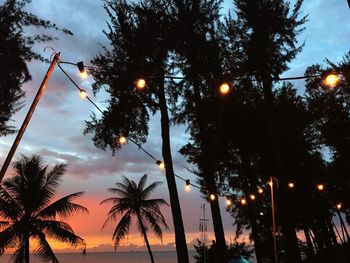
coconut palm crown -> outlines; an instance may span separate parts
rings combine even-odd
[[[63,221],[61,221],[79,212],[88,213],[88,209],[71,201],[74,199],[81,196],[84,192],[79,192],[65,196],[54,202],[50,202],[55,195],[60,179],[66,170],[66,164],[57,164],[48,172],[48,166],[44,166],[41,157],[36,155],[28,157],[22,155],[20,159],[14,163],[14,168],[15,172],[14,176],[5,179],[2,183],[0,187],[0,255],[3,254],[6,248],[16,248],[13,257],[15,262],[21,263],[23,262],[28,263],[30,247],[29,240],[33,240],[35,245],[33,252],[38,255],[46,262],[59,262],[46,238],[48,237],[71,245],[75,247],[80,246],[85,246],[83,239],[74,233],[70,225]]]
[[[154,261],[147,236],[148,230],[150,228],[158,238],[162,239],[162,226],[168,229],[165,219],[160,210],[160,205],[168,205],[166,201],[162,199],[148,199],[151,194],[162,182],[152,182],[149,186],[145,187],[147,179],[147,175],[143,175],[139,181],[138,184],[124,176],[123,177],[123,183],[116,182],[116,188],[109,188],[108,191],[116,195],[115,197],[108,198],[101,202],[101,204],[108,203],[112,203],[113,205],[109,211],[108,216],[103,226],[103,228],[110,222],[116,221],[118,214],[122,216],[113,233],[113,239],[115,243],[115,248],[117,248],[121,240],[128,234],[132,221],[132,217],[136,217],[138,229],[144,239],[152,262]]]

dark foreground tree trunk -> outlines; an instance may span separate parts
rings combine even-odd
[[[159,100],[161,116],[161,124],[162,146],[162,153],[165,165],[165,169],[167,182],[169,191],[170,203],[172,214],[175,233],[175,241],[177,254],[177,258],[179,263],[187,263],[189,262],[187,246],[184,229],[181,210],[178,195],[175,179],[172,161],[170,141],[169,120],[168,111],[165,94],[164,87],[164,83],[160,81],[159,90]]]
[[[274,96],[272,91],[273,81],[267,70],[263,76],[263,87],[266,111],[267,125],[267,140],[270,145],[266,145],[267,149],[265,158],[271,175],[279,179],[281,184],[285,179],[283,164],[281,158],[281,152],[279,140],[279,132],[275,122]],[[286,249],[286,263],[300,263],[302,262],[300,250],[297,239],[294,225],[290,221],[290,217],[288,209],[288,200],[286,197],[284,192],[280,190],[278,194],[278,200],[276,200],[277,206],[276,211],[278,211]]]
[[[201,149],[201,154],[199,167],[202,171],[203,176],[203,180],[206,187],[210,194],[213,194],[218,197],[218,192],[215,180],[215,172],[216,156],[217,154],[215,146],[213,152],[210,144],[215,144],[214,141],[215,138],[219,137],[219,134],[211,134],[211,138],[208,131],[206,131],[205,126],[206,126],[203,119],[204,114],[201,105],[201,97],[199,89],[199,85],[197,82],[194,86],[194,100],[199,130],[199,134]],[[217,197],[216,199],[209,202],[211,210],[213,223],[214,231],[216,242],[216,255],[218,262],[225,262],[227,249],[221,214],[219,205]]]

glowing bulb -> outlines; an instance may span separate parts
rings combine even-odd
[[[247,203],[246,199],[242,198],[241,200],[241,204],[244,205],[248,204]]]
[[[188,178],[186,181],[185,189],[187,192],[190,191],[190,181]]]
[[[87,97],[87,92],[84,90],[80,90],[80,96],[83,100],[84,99]]]
[[[342,204],[340,203],[339,202],[336,206],[336,207],[339,211],[342,207]]]
[[[159,167],[160,169],[164,169],[165,167],[165,165],[162,161],[158,160],[157,159],[156,163]]]
[[[232,204],[232,202],[230,198],[226,198],[226,203],[227,207],[230,207]]]
[[[259,188],[258,191],[259,194],[261,194],[265,191],[261,188]]]
[[[324,185],[323,184],[319,184],[318,183],[317,188],[319,191],[323,191],[324,189]]]
[[[119,143],[122,144],[123,144],[128,140],[123,136],[119,138]]]
[[[333,74],[329,74],[326,78],[325,80],[325,84],[330,87],[335,87],[337,84],[339,80],[339,79],[338,75]]]
[[[257,197],[253,194],[251,194],[250,197],[251,200],[255,200],[256,198]]]
[[[88,73],[84,70],[85,71],[80,72],[80,76],[81,78],[86,79],[88,77]]]
[[[269,186],[272,188],[273,187],[273,183],[272,180],[268,182]]]
[[[213,194],[210,194],[210,200],[214,201],[216,198],[217,197]]]
[[[144,79],[140,78],[141,79],[137,79],[136,82],[136,88],[139,90],[143,90],[146,86],[146,81]]]
[[[289,183],[288,184],[289,189],[290,188],[294,188],[294,184],[295,183],[291,182]]]
[[[222,83],[219,88],[219,90],[222,95],[226,95],[230,90],[230,88],[229,84],[225,82],[226,83]]]

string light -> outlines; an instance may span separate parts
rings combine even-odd
[[[224,83],[222,83],[219,88],[219,90],[222,95],[227,95],[225,94],[229,93],[230,89],[230,85],[226,82]]]
[[[323,191],[324,189],[324,185],[323,184],[319,184],[318,183],[317,188],[319,191]]]
[[[88,77],[88,74],[85,69],[83,61],[81,61],[77,63],[77,66],[79,70],[80,74],[80,76],[84,79]]]
[[[122,144],[126,143],[127,139],[125,138],[127,137],[121,136],[118,141],[121,145]]]
[[[336,86],[339,81],[339,76],[333,73],[332,73],[328,75],[327,76],[324,81],[325,84],[330,87],[333,88]]]
[[[190,191],[190,180],[188,179],[186,179],[185,184],[186,182],[185,189],[186,191]]]
[[[157,159],[156,163],[159,167],[160,169],[164,169],[165,167],[164,163],[162,161],[158,160]]]
[[[92,105],[103,114],[103,111],[88,97],[87,92],[79,87],[76,83],[60,65],[64,63],[78,66],[79,70],[81,74],[87,74],[83,62],[79,62],[76,64],[69,62],[59,62],[58,66],[61,70],[80,92],[80,96],[83,98],[87,98]],[[142,150],[153,159],[155,160],[157,165],[162,169],[166,168],[162,161],[158,160],[140,145],[130,138],[128,139]],[[328,86],[336,85],[339,80],[339,75],[331,74],[324,80]],[[190,189],[190,185],[198,189],[203,190],[202,187],[192,184],[189,179],[185,179],[175,173],[174,176],[180,179],[185,182],[186,191]],[[314,75],[312,76],[306,76],[274,79],[274,81],[290,80],[303,79],[315,77],[319,77],[321,75]],[[136,80],[136,89],[143,90],[146,86],[146,81],[141,78]],[[230,89],[229,84],[224,83],[218,88],[223,95],[228,93]],[[118,139],[119,143],[123,144],[128,140],[123,136]],[[320,191],[324,190],[324,184],[318,184],[316,188]],[[226,198],[226,205],[231,206],[233,201],[229,198]],[[247,199],[243,198],[239,201],[243,205],[247,205]],[[216,199],[216,195],[210,193],[209,197],[212,201]],[[342,204],[340,202],[335,206],[338,210],[342,208]],[[256,200],[256,195],[252,194],[249,196],[251,200]],[[180,77],[175,77],[165,76],[165,78],[178,79],[184,79]],[[258,188],[258,193],[262,195],[264,191],[262,188]],[[294,183],[288,183],[288,188],[294,188]],[[273,188],[273,183],[272,180],[267,183]],[[259,215],[263,215],[262,211]],[[241,80],[240,78],[235,80]]]
[[[338,203],[336,206],[337,210],[340,210],[342,207],[342,203]]]
[[[84,90],[80,90],[80,97],[83,99],[87,98],[87,92]]]
[[[136,88],[139,90],[143,90],[146,86],[146,81],[142,78],[140,78],[136,80]]]

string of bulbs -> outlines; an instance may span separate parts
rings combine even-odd
[[[57,64],[60,69],[75,87],[79,91],[81,98],[86,99],[103,115],[103,110],[88,96],[87,92],[78,85],[66,71],[62,68],[60,64],[68,64],[72,65],[77,66],[81,74],[85,77],[87,77],[87,73],[84,68],[92,69],[97,67],[88,66],[84,66],[83,62],[74,63],[70,62],[63,61],[59,61]],[[120,136],[117,143],[124,144],[129,140],[134,144],[148,156],[155,161],[159,168],[164,169],[165,167],[164,163],[144,148],[138,143],[131,138],[127,138],[123,136]],[[174,174],[175,177],[185,182],[185,187],[186,191],[189,191],[191,186],[200,190],[203,191],[203,188],[191,182],[190,179],[186,179],[179,175],[175,173]],[[324,83],[330,87],[334,87],[337,83],[339,79],[338,75],[331,73],[325,78]],[[226,95],[231,90],[230,86],[226,81],[219,86],[219,91],[222,95]],[[315,75],[313,76],[308,76],[290,77],[275,79],[275,81],[292,80],[297,80],[304,79],[312,77],[318,77],[321,75]],[[141,78],[138,78],[135,83],[138,90],[142,90],[146,88],[147,84],[145,80]],[[233,204],[233,201],[231,197],[226,197],[226,206],[230,208]],[[244,206],[248,204],[247,198],[241,196],[239,203]],[[207,192],[208,199],[213,201],[216,199],[216,195],[212,193]],[[324,184],[317,184],[316,186],[318,191],[324,191]],[[255,201],[256,196],[253,192],[249,196],[250,201]],[[288,188],[293,189],[296,185],[292,182],[287,183]],[[262,195],[264,192],[263,188],[259,187],[257,190],[258,194]],[[337,203],[335,207],[339,211],[342,207],[342,203]],[[176,79],[184,79],[181,77],[165,76],[165,78]],[[272,189],[273,186],[272,181],[267,182]],[[237,80],[242,80],[240,79],[234,79]]]

